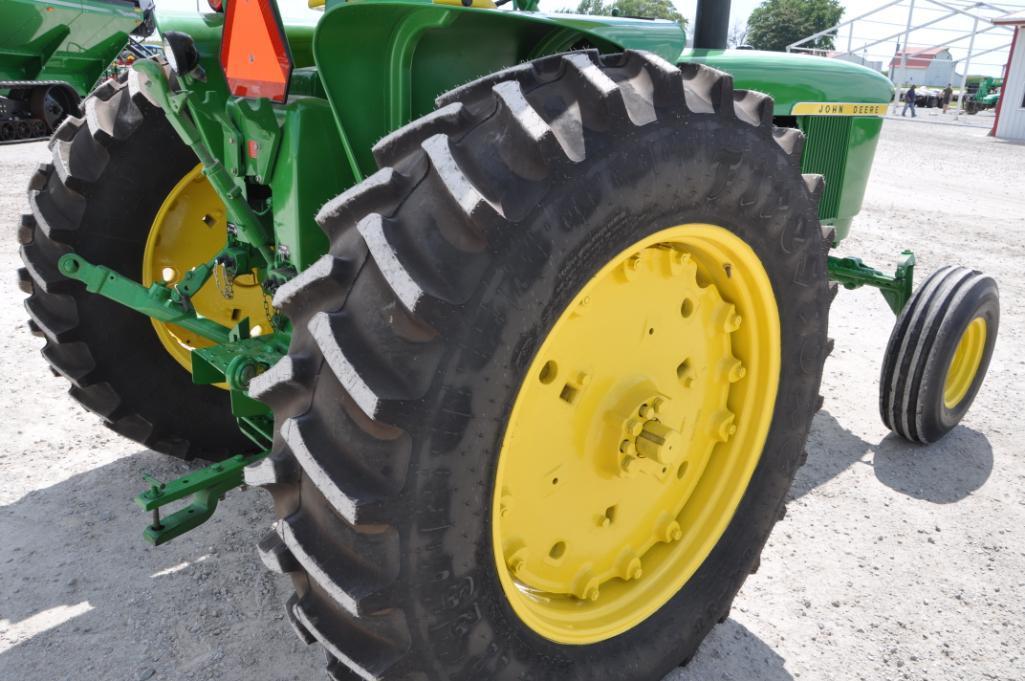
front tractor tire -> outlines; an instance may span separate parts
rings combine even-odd
[[[74,251],[93,263],[104,265],[136,281],[145,280],[144,263],[150,230],[168,195],[197,166],[194,154],[182,143],[161,112],[124,83],[106,81],[83,102],[84,116],[67,118],[50,141],[53,161],[40,167],[30,181],[28,194],[32,212],[24,216],[18,234],[23,267],[19,272],[19,284],[29,296],[25,302],[32,331],[46,341],[41,353],[53,370],[71,382],[70,395],[113,430],[153,450],[184,458],[218,459],[254,450],[254,445],[241,434],[230,411],[228,392],[215,387],[196,385],[172,351],[181,346],[162,340],[148,317],[85,290],[84,285],[60,275],[56,263],[63,254]]]
[[[822,179],[800,175],[801,133],[774,128],[769,97],[733,89],[730,76],[703,66],[675,67],[650,54],[581,52],[548,57],[494,74],[439,97],[439,109],[383,139],[373,150],[382,170],[324,206],[317,219],[330,239],[330,253],[276,292],[275,305],[290,317],[295,330],[288,356],[252,382],[251,393],[275,409],[276,442],[270,457],[247,470],[247,481],[271,491],[279,521],[259,546],[265,564],[292,577],[296,591],[286,610],[301,638],[324,645],[334,679],[456,680],[657,680],[691,656],[716,622],[723,619],[782,511],[819,399],[831,289],[826,280],[826,241],[816,215]]]
[[[946,266],[933,273],[916,291],[899,315],[886,348],[880,383],[880,412],[886,426],[908,441],[923,444],[936,442],[956,426],[967,413],[983,382],[995,345],[999,324],[999,294],[997,284],[991,277],[964,267]]]

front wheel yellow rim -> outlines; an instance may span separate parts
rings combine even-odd
[[[191,269],[214,258],[225,246],[227,239],[227,224],[225,207],[198,165],[183,177],[165,198],[151,225],[143,255],[142,284],[147,287],[156,282],[175,285]],[[243,273],[228,284],[223,268],[218,266],[212,278],[191,299],[198,315],[231,328],[247,317],[254,336],[270,330],[270,300],[264,293],[254,273]],[[191,350],[210,346],[212,342],[179,326],[151,320],[163,348],[187,370],[191,372]]]
[[[943,395],[944,405],[947,409],[952,409],[962,402],[974,383],[984,354],[986,345],[987,329],[986,320],[982,317],[976,317],[967,326],[961,336],[950,364],[945,378]]]
[[[510,416],[499,457],[491,517],[494,557],[505,596],[518,617],[536,633],[558,643],[582,645],[609,639],[638,625],[672,598],[704,562],[725,531],[746,490],[767,439],[779,382],[781,347],[778,309],[769,278],[757,254],[741,239],[718,225],[689,224],[663,229],[619,253],[586,284],[560,316],[539,349],[521,385]]]

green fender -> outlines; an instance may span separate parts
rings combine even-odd
[[[349,138],[360,169],[366,174],[376,169],[369,149],[374,142],[407,122],[433,110],[437,95],[477,78],[524,61],[587,44],[605,52],[629,48],[651,51],[672,62],[686,41],[683,31],[673,22],[616,18],[500,11],[409,1],[405,2],[354,2],[334,4],[321,20],[313,40],[313,55],[339,127]]]

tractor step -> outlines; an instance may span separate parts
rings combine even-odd
[[[144,479],[151,485],[148,490],[137,495],[134,500],[143,510],[152,513],[152,522],[144,531],[144,539],[154,545],[161,545],[193,529],[206,521],[213,515],[218,503],[228,491],[243,484],[243,471],[245,467],[266,458],[268,451],[250,455],[237,455],[199,470],[193,471],[166,484],[145,474]],[[187,497],[193,498],[189,505],[165,517],[161,517],[160,508]]]

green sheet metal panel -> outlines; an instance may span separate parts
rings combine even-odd
[[[733,75],[736,88],[755,90],[769,94],[774,98],[774,111],[777,116],[790,116],[795,103],[810,102],[888,103],[892,100],[893,88],[889,80],[881,74],[865,67],[837,59],[829,59],[805,55],[747,50],[684,50],[677,61],[701,63],[717,68]]]
[[[750,51],[684,50],[679,61],[693,61],[715,67],[733,75],[736,88],[756,90],[774,97],[774,112],[777,117],[791,117],[797,104],[806,103],[885,104],[892,100],[893,86],[884,76],[865,67],[840,60],[793,54]],[[876,116],[799,116],[796,123],[808,135],[801,166],[804,172],[822,174],[827,182],[820,213],[823,221],[835,226],[837,242],[847,237],[853,217],[860,211],[883,119]]]
[[[848,142],[852,128],[853,118],[847,117],[803,117],[800,125],[808,138],[802,159],[802,172],[821,174],[828,179],[820,204],[820,217],[825,220],[835,219],[838,215],[848,154]]]
[[[805,132],[807,139],[802,159],[802,172],[821,174],[827,180],[820,206],[820,219],[836,227],[836,242],[840,241],[847,236],[853,219],[861,208],[883,120],[877,117],[850,117],[809,116],[798,118],[799,127]]]
[[[0,0],[0,80],[57,80],[67,82],[83,97],[91,89],[104,70],[125,46],[129,35],[143,20],[143,12],[132,3],[122,0],[54,0],[50,2],[35,0]]]
[[[334,110],[340,134],[348,138],[362,173],[368,174],[377,169],[369,149],[382,136],[432,110],[437,95],[477,78],[528,60],[587,44],[607,53],[627,48],[648,50],[670,60],[678,54],[685,40],[684,32],[674,22],[489,10],[434,4],[430,2],[365,0],[361,2],[332,3],[317,28],[313,49],[317,67]]]

